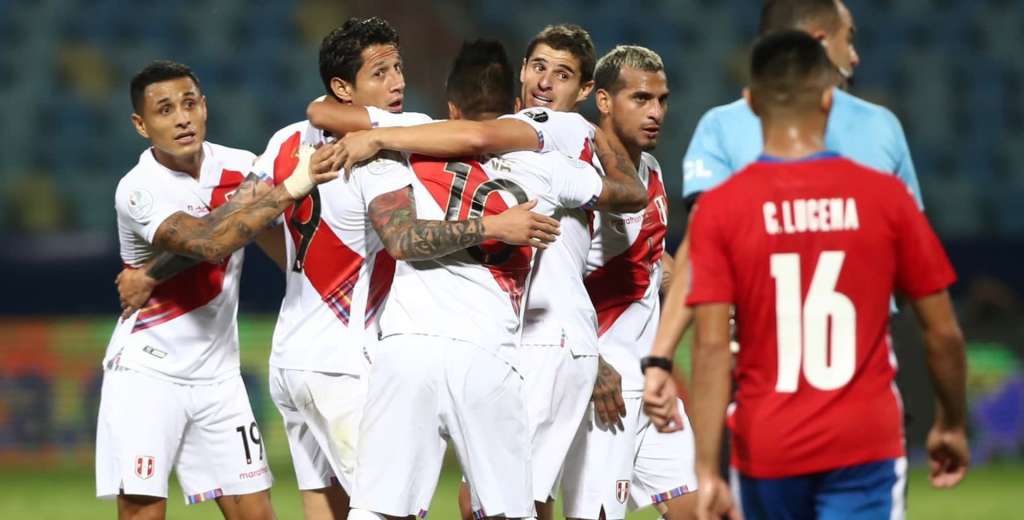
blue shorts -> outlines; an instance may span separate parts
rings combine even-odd
[[[840,519],[861,520],[874,520],[903,519],[905,515],[905,503],[907,462],[905,457],[889,459],[817,473],[784,478],[762,479],[747,477],[732,469],[732,486],[744,516],[748,520],[770,519],[775,520],[836,520]]]

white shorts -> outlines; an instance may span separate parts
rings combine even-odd
[[[559,476],[573,440],[582,422],[592,395],[598,369],[598,356],[574,356],[569,349],[558,345],[546,346],[524,345],[520,351],[526,393],[526,408],[528,413],[531,439],[533,494],[534,501],[544,502],[556,495]]]
[[[286,369],[270,367],[270,395],[282,416],[298,484],[300,490],[320,489],[334,485],[341,485],[347,493],[351,493],[355,468],[358,433],[366,394],[366,378],[355,375]]]
[[[403,334],[386,337],[379,343],[369,378],[369,386],[362,424],[352,507],[394,516],[423,515],[428,507],[440,474],[447,438],[452,441],[475,502],[481,504],[486,515],[504,515],[510,518],[532,517],[534,511],[530,483],[530,457],[527,419],[522,394],[522,376],[496,352],[466,342],[435,336]]]
[[[607,520],[625,519],[626,511],[657,504],[696,490],[694,436],[681,400],[678,404],[685,426],[683,430],[667,434],[659,432],[642,411],[642,398],[625,398],[627,414],[623,420],[624,430],[610,430],[603,425],[596,425],[591,414],[581,427],[566,462],[562,485],[566,517],[596,520],[603,506]]]
[[[169,472],[173,466],[188,505],[224,496],[249,494],[269,489],[273,481],[259,429],[251,409],[244,385],[240,375],[211,385],[187,385],[177,384],[128,369],[121,368],[104,371],[98,420],[96,448],[97,497],[112,499],[121,494],[167,497]]]

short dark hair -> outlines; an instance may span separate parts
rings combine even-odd
[[[805,32],[797,30],[775,32],[761,38],[755,43],[751,58],[751,96],[755,111],[759,113],[798,112],[811,109],[820,102],[822,91],[836,84],[837,72],[821,43]]]
[[[399,46],[399,37],[397,31],[385,20],[379,17],[374,17],[362,19],[354,17],[349,19],[340,27],[336,28],[323,38],[319,51],[319,66],[321,78],[327,92],[332,95],[331,79],[335,77],[354,84],[357,73],[363,64],[362,51],[373,45],[390,45]]]
[[[596,53],[594,44],[588,32],[580,26],[573,24],[548,25],[532,39],[527,48],[525,59],[529,59],[538,44],[542,43],[556,50],[569,52],[580,61],[581,84],[593,80],[596,60]]]
[[[837,0],[766,0],[762,9],[759,31],[762,36],[775,31],[797,29],[807,23],[816,22],[831,31],[837,27],[839,22],[839,11]]]
[[[504,46],[497,40],[480,39],[464,43],[455,59],[446,84],[446,98],[460,109],[466,119],[479,120],[483,114],[505,114],[513,112],[515,105],[514,72],[509,62]]]
[[[186,65],[168,60],[158,60],[150,63],[135,75],[130,82],[130,97],[134,112],[141,115],[144,104],[145,88],[152,84],[169,80],[187,77],[191,79],[199,89],[200,83],[194,72]]]
[[[596,89],[604,90],[614,95],[623,88],[624,82],[620,80],[622,68],[630,68],[646,72],[660,72],[664,70],[664,65],[660,56],[649,48],[633,45],[619,45],[598,60],[594,76]]]

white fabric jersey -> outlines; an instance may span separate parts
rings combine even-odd
[[[239,373],[237,311],[239,279],[244,253],[240,249],[218,264],[201,263],[178,274],[156,287],[147,305],[127,320],[119,320],[107,349],[103,364],[109,369],[118,366],[127,367],[178,383],[195,384],[216,383]],[[122,261],[128,266],[139,267],[159,252],[153,245],[155,234],[166,218],[179,211],[199,218],[223,204],[242,181],[252,166],[255,157],[252,153],[207,142],[203,144],[204,157],[198,180],[185,173],[171,170],[157,162],[150,148],[141,154],[138,164],[121,179],[116,190],[115,203]]]
[[[593,213],[577,209],[557,211],[555,215],[561,222],[561,233],[558,239],[538,256],[524,320],[523,345],[568,345],[575,354],[596,354],[596,315],[582,284],[587,254],[591,242],[590,221]],[[596,165],[593,154],[594,126],[577,113],[555,111],[544,108],[531,108],[504,117],[518,119],[531,125],[537,133],[543,152],[555,151]],[[566,171],[557,174],[574,172]]]
[[[287,255],[286,292],[274,332],[270,364],[278,368],[354,374],[366,373],[366,344],[375,341],[376,332],[374,320],[387,294],[394,270],[394,261],[386,252],[366,217],[368,205],[375,197],[410,185],[411,177],[407,171],[383,168],[375,160],[366,167],[367,172],[320,185],[303,200],[284,212]],[[277,184],[284,181],[298,162],[297,152],[301,144],[318,145],[328,140],[324,132],[303,121],[288,126],[274,134],[254,170]]]
[[[661,260],[664,251],[667,217],[667,200],[658,162],[652,155],[643,152],[638,173],[648,192],[648,205],[643,211],[625,214],[598,213],[595,218],[593,240],[587,262],[586,288],[597,311],[600,354],[621,374],[623,390],[627,395],[643,391],[644,378],[639,368],[639,359],[649,354],[654,340],[660,313],[659,293],[662,275]]]
[[[412,262],[398,262],[392,291],[381,319],[382,337],[394,334],[424,334],[455,338],[479,345],[516,345],[518,338],[522,301],[533,259],[533,248],[493,243],[475,247],[433,260]],[[433,159],[414,155],[408,161],[417,181],[413,182],[418,218],[458,220],[498,213],[514,205],[536,199],[539,203],[532,211],[552,216],[558,208],[581,208],[595,201],[602,189],[601,179],[595,170],[585,163],[556,153],[513,152],[483,162]]]

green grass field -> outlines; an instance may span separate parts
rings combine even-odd
[[[78,467],[66,470],[0,469],[0,519],[73,519],[85,520],[114,518],[114,503],[95,499],[92,469]],[[1024,508],[1015,500],[1024,482],[1024,465],[994,465],[975,469],[961,486],[949,492],[930,489],[924,472],[920,469],[913,470],[910,477],[909,519],[1001,519],[1024,518]],[[273,495],[275,509],[280,519],[301,519],[301,505],[288,460],[277,459],[273,464],[276,480]],[[455,500],[459,479],[459,473],[449,468],[443,474],[428,517],[437,520],[458,519],[458,511]],[[218,508],[211,502],[185,507],[177,484],[173,481],[168,510],[168,518],[221,519]],[[628,516],[632,520],[653,520],[658,516],[649,510]]]

